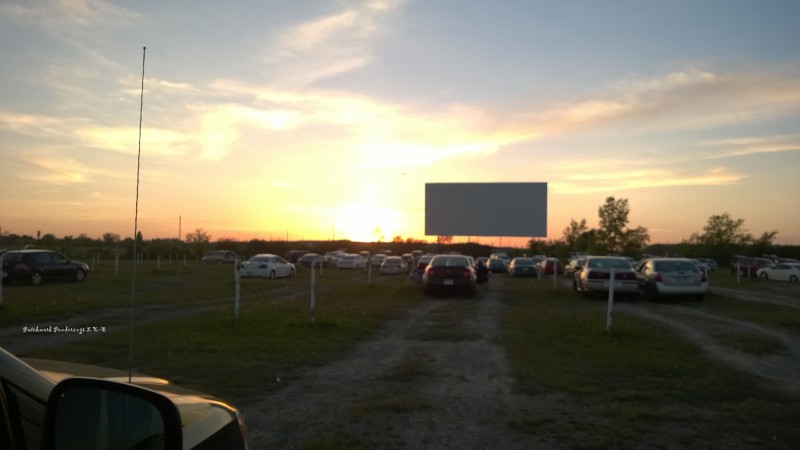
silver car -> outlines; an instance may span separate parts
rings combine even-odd
[[[624,257],[610,256],[588,256],[581,270],[575,272],[573,284],[574,289],[585,297],[592,293],[608,293],[612,284],[611,275],[612,269],[614,273],[613,285],[615,293],[624,294],[634,296],[637,292],[638,283],[637,276],[628,260]]]
[[[645,294],[650,300],[668,296],[690,296],[701,301],[708,291],[708,282],[707,275],[700,270],[692,260],[685,258],[650,258],[641,262],[637,269],[637,273],[639,290]]]

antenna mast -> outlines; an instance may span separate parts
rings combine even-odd
[[[136,268],[138,261],[137,249],[138,233],[138,215],[140,170],[141,152],[142,120],[143,112],[143,101],[144,83],[145,65],[146,47],[143,47],[142,68],[140,103],[139,131],[137,161],[136,184],[135,218],[134,223],[133,265],[131,305],[131,316],[129,346],[129,383],[132,382],[133,358],[133,341],[135,317]]]

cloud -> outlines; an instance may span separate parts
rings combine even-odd
[[[0,12],[5,16],[17,21],[38,24],[48,28],[55,26],[60,28],[68,26],[78,27],[117,26],[137,19],[141,16],[112,2],[101,0],[36,0],[18,4],[0,4]]]
[[[549,185],[555,194],[583,194],[597,192],[608,192],[671,187],[702,186],[717,186],[734,184],[748,178],[747,174],[732,172],[723,167],[704,167],[692,166],[676,168],[666,168],[654,161],[632,162],[628,160],[604,160],[588,160],[581,162],[558,163],[551,166],[556,175]]]
[[[762,154],[792,152],[800,152],[800,135],[776,135],[772,136],[739,137],[726,139],[711,140],[703,142],[704,146],[711,148],[714,152],[707,157],[709,160]]]
[[[279,73],[277,84],[284,86],[307,86],[317,81],[358,69],[367,65],[372,59],[371,52],[377,38],[391,28],[387,23],[390,13],[397,9],[403,2],[399,1],[373,1],[362,3],[355,3],[347,9],[286,28],[265,50],[264,60],[269,64],[273,73]]]
[[[564,133],[577,128],[636,122],[637,128],[631,131],[637,132],[682,129],[698,129],[765,120],[790,114],[797,114],[800,110],[800,78],[796,74],[770,73],[716,73],[695,68],[650,79],[633,79],[617,83],[595,94],[593,98],[579,99],[573,102],[553,105],[546,112],[522,117],[538,124],[547,134]]]

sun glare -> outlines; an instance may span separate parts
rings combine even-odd
[[[342,207],[336,221],[335,230],[335,238],[347,239],[357,242],[389,241],[397,234],[401,227],[400,212],[392,209],[377,205],[357,204],[349,204]]]

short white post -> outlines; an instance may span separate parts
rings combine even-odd
[[[315,296],[315,268],[312,262],[311,269],[311,277],[310,298],[310,302],[309,323],[314,326],[315,323],[315,305],[316,301]]]
[[[238,256],[234,262],[234,269],[235,291],[235,304],[234,306],[235,318],[238,319],[240,315],[240,282],[239,261]]]
[[[613,315],[614,297],[615,273],[613,265],[610,269],[610,274],[609,289],[608,302],[607,315],[606,330],[609,334],[612,330],[613,326]]]

